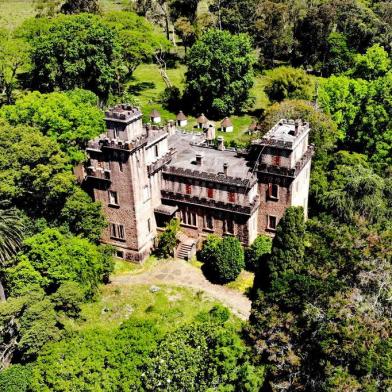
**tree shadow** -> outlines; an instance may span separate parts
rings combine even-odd
[[[155,88],[155,83],[151,82],[139,82],[138,84],[132,85],[128,87],[128,92],[132,94],[137,96],[141,94],[142,91],[147,89],[151,89]]]

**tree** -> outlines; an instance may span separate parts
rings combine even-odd
[[[7,105],[0,109],[0,116],[4,118],[12,125],[27,125],[35,128],[59,143],[63,151],[67,153],[72,163],[78,163],[85,159],[84,149],[89,141],[104,132],[104,124],[102,111],[97,107],[98,97],[89,91],[79,90],[74,90],[65,93],[61,92],[56,92],[45,94],[35,91],[26,95],[22,98],[18,99],[14,105]]]
[[[11,258],[17,253],[21,246],[24,235],[24,225],[18,213],[15,209],[10,209],[8,210],[0,210],[0,265],[2,266]]]
[[[19,86],[19,82],[18,78],[21,73],[29,70],[30,63],[29,50],[29,46],[23,39],[12,38],[7,35],[2,36],[0,31],[0,91],[5,94],[7,103],[10,104],[14,102],[14,90]]]
[[[0,390],[10,392],[28,392],[30,385],[31,381],[32,371],[31,366],[24,366],[16,364],[0,372]]]
[[[226,237],[218,240],[214,237],[210,237],[206,242],[201,253],[202,253],[202,258],[205,262],[204,271],[210,280],[222,283],[226,283],[236,279],[245,265],[244,256],[244,251],[240,242],[236,237]]]
[[[174,218],[166,226],[164,232],[160,235],[157,250],[159,256],[165,258],[169,257],[174,256],[174,251],[177,244],[177,235],[180,228],[180,224],[179,220]]]
[[[299,99],[310,100],[313,98],[315,90],[313,80],[303,70],[290,67],[280,67],[266,72],[267,80],[265,91],[272,102],[279,102],[285,99]]]
[[[322,70],[323,74],[329,75],[334,74],[341,74],[345,72],[352,67],[353,59],[354,55],[348,46],[347,38],[344,34],[336,32],[332,32],[328,37],[327,42],[327,49],[326,53],[325,60]]]
[[[74,193],[68,197],[60,214],[60,222],[68,226],[71,232],[96,243],[100,240],[103,229],[107,227],[107,222],[102,210],[102,206],[99,202],[94,202],[89,195],[79,188],[76,188]]]
[[[382,47],[378,44],[376,44],[367,49],[366,53],[362,55],[358,53],[354,58],[354,63],[353,68],[349,71],[349,75],[355,78],[361,78],[367,80],[373,80],[386,75],[389,70],[391,70],[391,60],[387,51]]]
[[[59,208],[61,209],[66,199],[72,192],[75,186],[75,178],[68,166],[68,161],[55,141],[41,134],[38,130],[22,125],[12,127],[12,126],[0,120],[0,199],[9,201],[28,212],[30,216],[45,216],[48,220],[58,216]]]
[[[196,391],[207,390],[218,385],[223,390],[232,390],[251,391],[258,390],[263,382],[263,368],[257,369],[252,365],[245,346],[233,329],[215,322],[205,323],[194,323],[186,326],[165,337],[151,355],[151,359],[145,364],[142,375],[143,390],[149,391],[178,390]]]
[[[227,115],[243,109],[250,103],[249,89],[253,86],[253,68],[254,58],[249,37],[243,34],[233,36],[225,31],[209,30],[193,45],[187,56],[187,65],[185,99],[191,109],[195,112],[202,112],[215,116]],[[220,64],[219,68],[215,64]]]
[[[101,283],[108,268],[113,265],[111,254],[106,252],[104,246],[103,248],[90,243],[84,239],[76,237],[63,235],[56,229],[51,229],[47,228],[41,233],[25,240],[24,255],[29,261],[34,269],[42,275],[42,286],[48,294],[55,292],[62,283],[70,281],[78,283],[83,290],[86,298],[90,298],[94,295],[99,283]]]
[[[95,13],[95,14],[99,13],[100,9],[99,5],[97,0],[65,0],[62,5],[60,9],[61,12],[65,14],[72,14],[85,13],[83,12],[90,13]]]
[[[250,247],[245,250],[245,264],[247,269],[251,271],[256,271],[258,268],[260,262],[262,262],[262,257],[269,254],[271,250],[272,243],[271,238],[263,235],[259,235],[253,242]]]
[[[194,27],[187,18],[181,17],[175,22],[175,28],[176,32],[179,36],[181,39],[185,49],[185,53],[187,53],[187,49],[193,45],[196,40],[196,32]]]

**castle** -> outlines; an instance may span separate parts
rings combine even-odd
[[[273,235],[279,221],[288,206],[302,206],[307,215],[309,182],[313,146],[308,144],[309,124],[298,120],[281,120],[259,140],[254,140],[246,151],[225,148],[223,137],[215,138],[215,129],[209,126],[197,133],[184,132],[176,128],[179,123],[169,122],[165,127],[143,125],[141,112],[137,108],[127,105],[118,105],[104,113],[108,132],[89,142],[86,150],[89,158],[85,169],[84,184],[95,200],[100,201],[110,225],[103,235],[102,242],[116,246],[118,258],[141,262],[147,257],[154,245],[157,235],[173,217],[178,217],[181,223],[183,249],[179,249],[179,256],[188,257],[194,249],[197,242],[212,233],[220,235],[234,235],[245,245],[251,244],[259,233]]]

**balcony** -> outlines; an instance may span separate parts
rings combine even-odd
[[[105,183],[110,184],[111,182],[111,171],[106,169],[96,168],[89,166],[86,170],[86,180],[102,181]]]
[[[150,176],[154,174],[162,168],[172,160],[174,153],[175,155],[175,150],[174,148],[170,148],[168,152],[163,156],[153,163],[149,165],[148,165],[147,169],[148,171],[148,175]]]
[[[299,174],[306,164],[307,164],[314,154],[314,146],[310,145],[305,153],[302,157],[300,161],[297,162],[294,168],[288,168],[280,166],[270,165],[263,163],[259,163],[257,166],[257,172],[265,174],[273,174],[277,175],[291,178],[295,178]]]
[[[191,195],[185,194],[162,190],[161,193],[163,200],[168,201],[191,205],[204,207],[227,212],[250,216],[256,211],[259,206],[260,202],[258,197],[256,197],[253,203],[243,203],[239,204],[235,203],[227,203],[222,201],[211,199],[201,198]]]

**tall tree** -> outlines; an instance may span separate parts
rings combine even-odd
[[[208,30],[192,47],[187,57],[187,65],[185,99],[194,112],[203,112],[217,117],[231,114],[242,110],[250,103],[250,89],[253,84],[253,70],[254,58],[249,37],[245,34],[233,35],[226,31]]]
[[[3,210],[3,208],[0,212],[0,265],[4,266],[4,263],[16,254],[19,250],[21,246],[22,242],[24,229],[24,225],[18,213],[15,209]]]

